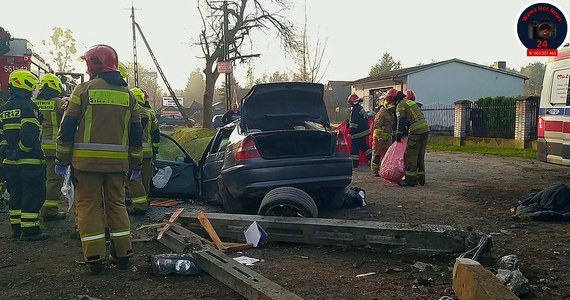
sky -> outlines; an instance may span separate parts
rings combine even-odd
[[[324,75],[321,82],[325,83],[330,80],[355,80],[367,76],[371,66],[377,62],[384,52],[388,52],[405,67],[414,66],[418,64],[457,58],[485,65],[489,65],[498,60],[507,61],[507,67],[518,69],[531,62],[540,61],[546,62],[546,58],[528,57],[515,32],[516,21],[523,9],[538,1],[507,1],[485,0],[474,1],[436,0],[431,1],[411,0],[390,1],[382,0],[307,0],[306,6],[309,34],[314,42],[317,35],[326,43],[326,50],[323,60]],[[42,40],[49,40],[52,28],[56,26],[71,29],[77,41],[78,57],[91,45],[102,43],[110,45],[116,49],[121,61],[132,61],[132,33],[130,15],[131,0],[105,0],[89,1],[67,0],[50,1],[30,0],[21,5],[30,5],[30,9],[24,9],[17,13],[2,13],[0,24],[15,37],[28,39],[41,56],[50,61],[49,46],[42,45]],[[191,70],[204,69],[204,61],[198,57],[202,54],[200,47],[194,45],[202,25],[195,0],[134,0],[136,18],[173,89],[183,89]],[[292,58],[285,55],[273,32],[259,33],[252,35],[253,45],[243,48],[262,55],[253,61],[255,78],[278,71],[296,71]],[[295,25],[302,26],[305,0],[290,0],[293,4],[285,14]],[[139,62],[146,67],[155,70],[154,64],[139,36],[137,42]],[[244,84],[247,65],[237,65],[234,70],[237,81]],[[570,13],[570,4],[566,2],[539,1],[553,3],[565,13]],[[85,71],[85,66],[81,62],[73,61],[77,71]],[[218,84],[223,80],[221,75]]]

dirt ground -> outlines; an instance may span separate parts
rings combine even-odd
[[[526,299],[570,299],[570,224],[512,220],[509,210],[516,201],[535,189],[541,189],[558,182],[570,183],[570,168],[547,164],[531,160],[475,154],[436,152],[427,155],[428,184],[423,187],[402,187],[391,185],[371,176],[367,168],[362,166],[355,171],[352,185],[364,188],[367,192],[367,207],[320,213],[321,217],[398,222],[444,224],[481,231],[493,235],[493,257],[482,261],[486,267],[493,268],[498,256],[517,253],[521,262],[521,269],[533,287]],[[72,223],[71,219],[45,225],[54,238],[44,242],[11,242],[6,206],[0,208],[0,299],[82,299],[81,294],[100,299],[242,299],[239,295],[206,274],[190,277],[158,277],[150,274],[148,255],[170,252],[158,242],[136,243],[132,270],[122,271],[110,267],[99,276],[88,275],[86,267],[74,261],[83,259],[79,241],[70,238]],[[264,247],[230,255],[235,257],[243,255],[262,259],[251,268],[306,299],[437,299],[443,295],[453,295],[451,288],[451,268],[454,262],[454,257],[406,256],[368,250],[271,243]],[[433,264],[436,268],[421,272],[411,266],[418,261]],[[132,227],[151,222],[147,217],[133,218]],[[376,271],[376,275],[356,279],[355,275]],[[220,211],[217,207],[197,205],[196,209],[205,208],[209,211]],[[153,215],[162,214],[163,210],[156,210]]]

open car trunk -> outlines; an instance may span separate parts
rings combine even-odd
[[[278,83],[260,84],[254,86],[242,100],[241,107],[241,120],[240,125],[243,132],[253,131],[292,130],[300,126],[306,127],[309,122],[319,124],[321,128],[329,128],[330,125],[324,100],[324,85],[316,83],[292,82],[282,82]]]
[[[300,130],[293,130],[289,131],[273,131],[258,133],[253,136],[257,149],[262,157],[266,159],[271,159],[295,157],[318,156],[328,156],[333,154],[336,144],[336,134],[331,132],[311,130],[304,131]]]

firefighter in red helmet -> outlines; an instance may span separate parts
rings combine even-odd
[[[92,274],[99,274],[103,268],[102,262],[106,259],[105,226],[102,215],[105,215],[110,231],[111,244],[110,249],[112,259],[117,261],[120,269],[128,269],[128,258],[133,254],[130,238],[130,224],[124,201],[125,172],[132,181],[140,178],[142,162],[142,130],[137,100],[127,87],[117,68],[118,58],[114,49],[106,45],[94,45],[81,57],[85,60],[90,80],[77,86],[70,97],[68,106],[62,121],[56,147],[56,165],[55,170],[57,174],[64,174],[67,166],[71,166],[76,180],[75,189],[75,201],[77,216],[77,222],[85,260]]]
[[[361,151],[365,154],[368,161],[370,164],[372,151],[368,146],[366,142],[366,137],[370,134],[370,130],[366,110],[359,104],[363,101],[359,96],[353,93],[348,97],[347,101],[351,108],[351,113],[349,123],[349,137],[351,140],[350,153],[354,168],[359,167],[359,151]]]
[[[405,98],[403,99],[409,100],[416,101],[416,97],[414,92],[412,91],[414,90],[408,89],[403,93],[405,94]]]

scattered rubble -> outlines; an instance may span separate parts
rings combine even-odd
[[[517,255],[508,255],[502,257],[498,262],[499,269],[497,271],[496,278],[504,285],[512,291],[515,295],[520,296],[529,293],[531,288],[530,284],[528,280],[519,269],[519,261]]]
[[[423,272],[429,269],[432,269],[433,271],[437,272],[441,269],[439,267],[432,264],[421,262],[418,261],[412,266],[417,269],[421,272]]]

